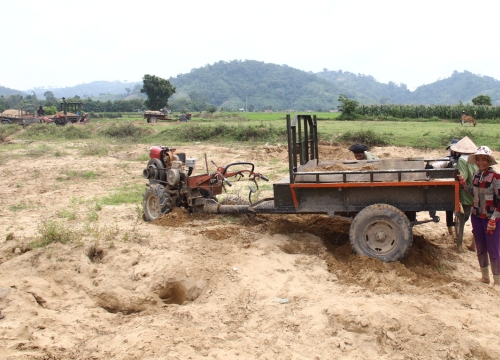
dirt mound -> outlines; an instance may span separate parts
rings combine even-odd
[[[337,218],[332,219],[322,215],[272,215],[266,216],[267,222],[260,228],[272,233],[310,233],[319,237],[328,251],[319,251],[313,252],[305,250],[295,242],[286,245],[283,250],[288,253],[301,253],[305,254],[323,256],[328,266],[329,271],[337,275],[339,280],[346,283],[356,283],[362,286],[367,286],[377,293],[386,293],[411,286],[411,292],[418,291],[418,287],[438,287],[454,280],[450,275],[452,270],[457,270],[456,262],[460,261],[460,256],[452,249],[431,243],[421,236],[414,236],[413,245],[408,256],[400,262],[392,263],[384,263],[369,257],[360,256],[354,253],[349,242],[349,234],[350,222]],[[377,274],[375,281],[373,274]]]
[[[356,160],[352,152],[348,150],[349,145],[344,147],[336,145],[318,145],[319,157],[320,160]]]
[[[56,113],[55,116],[59,117],[66,116],[78,116],[77,114],[69,112],[66,112],[66,114],[64,114],[64,111],[60,111]]]
[[[188,211],[184,209],[180,208],[175,208],[170,212],[161,216],[157,219],[153,221],[153,224],[161,226],[178,227],[185,225],[190,219],[190,215]]]

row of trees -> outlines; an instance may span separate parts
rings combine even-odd
[[[140,99],[108,101],[104,102],[91,100],[92,99],[81,99],[78,97],[74,97],[70,98],[66,98],[67,102],[82,102],[84,111],[89,112],[133,112],[146,109],[145,108],[144,100]],[[0,95],[0,112],[9,109],[17,109],[38,108],[40,105],[44,107],[47,115],[51,115],[57,111],[61,110],[61,99],[53,99],[41,100],[34,98],[30,95],[24,97],[20,95],[12,95],[5,97]]]

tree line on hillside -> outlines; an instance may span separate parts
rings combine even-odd
[[[438,80],[434,83],[420,86],[414,91],[410,91],[406,84],[391,82],[386,84],[377,81],[373,76],[342,71],[330,71],[326,68],[320,73],[310,73],[295,69],[285,65],[268,64],[254,60],[223,62],[222,61],[193,70],[189,73],[168,79],[177,89],[171,100],[188,99],[193,92],[199,97],[205,97],[210,104],[229,107],[234,110],[250,107],[258,111],[269,110],[303,110],[326,111],[337,108],[340,104],[337,99],[340,94],[344,94],[364,105],[384,105],[388,104],[415,105],[454,105],[460,102],[469,103],[476,95],[483,94],[490,96],[494,105],[500,105],[500,81],[490,77],[479,75],[466,71],[461,72],[455,71],[447,78]]]
[[[262,111],[266,110],[283,111],[289,110],[302,111],[327,111],[339,108],[338,95],[343,94],[363,105],[456,105],[461,101],[466,104],[479,94],[489,95],[494,105],[500,105],[500,81],[487,76],[476,75],[466,71],[462,72],[454,71],[450,77],[419,87],[414,91],[410,91],[405,84],[398,84],[391,82],[384,84],[377,81],[373,76],[325,69],[318,73],[307,72],[284,65],[269,64],[252,60],[241,61],[235,60],[229,62],[221,61],[192,70],[187,74],[182,74],[169,78],[169,82],[176,90],[168,100],[169,106],[173,111],[206,111],[213,108],[235,111],[243,109],[250,111]],[[140,91],[144,85],[138,83],[100,82],[104,89],[120,88],[121,95],[103,94],[98,98],[85,96],[79,93],[72,97],[97,102],[91,106],[97,106],[96,111],[125,111],[119,103],[115,105],[114,101],[137,99],[146,100],[146,96]],[[97,89],[92,83],[71,88],[57,89],[57,92],[46,91],[58,98],[63,96],[70,97],[77,88],[85,93],[88,88]],[[51,102],[50,98],[43,99],[42,94],[36,92],[32,95],[18,95],[26,97],[36,95],[37,100]],[[144,103],[142,109],[158,110]],[[4,94],[6,97],[13,94]]]
[[[178,101],[185,101],[193,98],[204,99],[206,103],[222,107],[228,110],[251,109],[256,111],[273,110],[303,110],[326,111],[336,108],[338,104],[337,100],[339,89],[336,85],[315,75],[283,65],[268,64],[252,60],[240,61],[236,60],[230,62],[220,61],[212,65],[206,65],[202,68],[194,69],[189,74],[183,74],[167,79],[178,89],[172,97],[172,104]]]

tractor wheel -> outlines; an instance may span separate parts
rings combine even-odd
[[[403,212],[393,206],[386,204],[374,204],[365,208],[358,213],[351,224],[349,235],[351,245],[358,254],[376,258],[385,262],[399,261],[407,255],[411,247],[413,236],[411,225],[409,220]]]
[[[143,203],[144,219],[147,221],[152,221],[160,217],[161,215],[166,214],[172,211],[172,204],[171,199],[166,190],[164,186],[160,185],[150,185],[146,190],[143,196]]]
[[[150,123],[156,123],[158,121],[157,117],[153,116],[152,116],[148,118],[147,122]]]

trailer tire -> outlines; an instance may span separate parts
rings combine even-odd
[[[153,116],[152,116],[148,118],[147,121],[149,123],[156,123],[158,121],[157,117]]]
[[[374,204],[365,208],[358,213],[351,224],[349,235],[351,245],[357,254],[373,257],[385,262],[399,261],[408,254],[412,244],[413,238],[413,234],[411,224],[407,216],[401,211],[395,207],[387,204]]]
[[[146,190],[143,196],[143,203],[144,219],[147,221],[153,221],[160,217],[161,215],[166,214],[172,211],[172,203],[171,199],[166,190],[164,186],[158,184],[156,185],[150,185]]]

